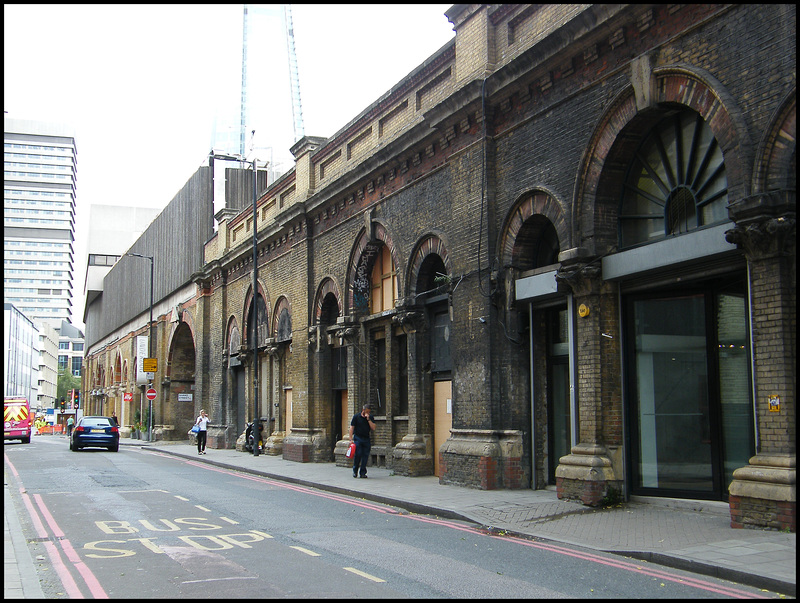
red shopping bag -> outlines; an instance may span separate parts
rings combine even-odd
[[[355,442],[351,442],[347,450],[346,454],[346,458],[350,459],[354,457],[355,453],[356,446]]]

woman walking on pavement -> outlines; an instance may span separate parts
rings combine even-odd
[[[205,450],[207,438],[207,427],[209,422],[209,418],[206,414],[206,410],[202,409],[195,423],[198,428],[197,437],[198,454],[206,454]]]

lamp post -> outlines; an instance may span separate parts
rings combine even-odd
[[[148,332],[148,356],[153,359],[153,346],[154,342],[153,329],[153,293],[154,257],[131,252],[125,254],[129,256],[144,258],[150,260],[150,299]],[[148,441],[152,441],[152,400],[149,400],[148,425]]]
[[[249,162],[240,156],[221,154],[216,154],[212,151],[209,156],[211,160],[218,159],[238,161],[243,164],[250,163],[252,167],[253,177],[252,211],[253,221],[252,249],[253,259],[253,277],[252,281],[253,297],[252,307],[253,311],[252,329],[253,377],[254,420],[253,425],[254,436],[253,455],[258,457],[260,453],[259,441],[260,433],[258,382],[259,371],[258,364],[258,343],[257,339],[258,305],[258,277],[257,254],[257,158]]]

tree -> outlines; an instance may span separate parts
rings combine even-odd
[[[58,372],[56,399],[56,405],[62,398],[66,400],[70,399],[70,390],[75,389],[80,390],[81,384],[81,378],[73,376],[71,372],[67,369],[63,369]]]

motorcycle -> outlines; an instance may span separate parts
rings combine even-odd
[[[254,438],[253,431],[254,422],[248,422],[246,425],[246,429],[245,450],[249,452],[253,451]],[[259,450],[263,449],[263,422],[259,421],[258,429],[259,431]]]

